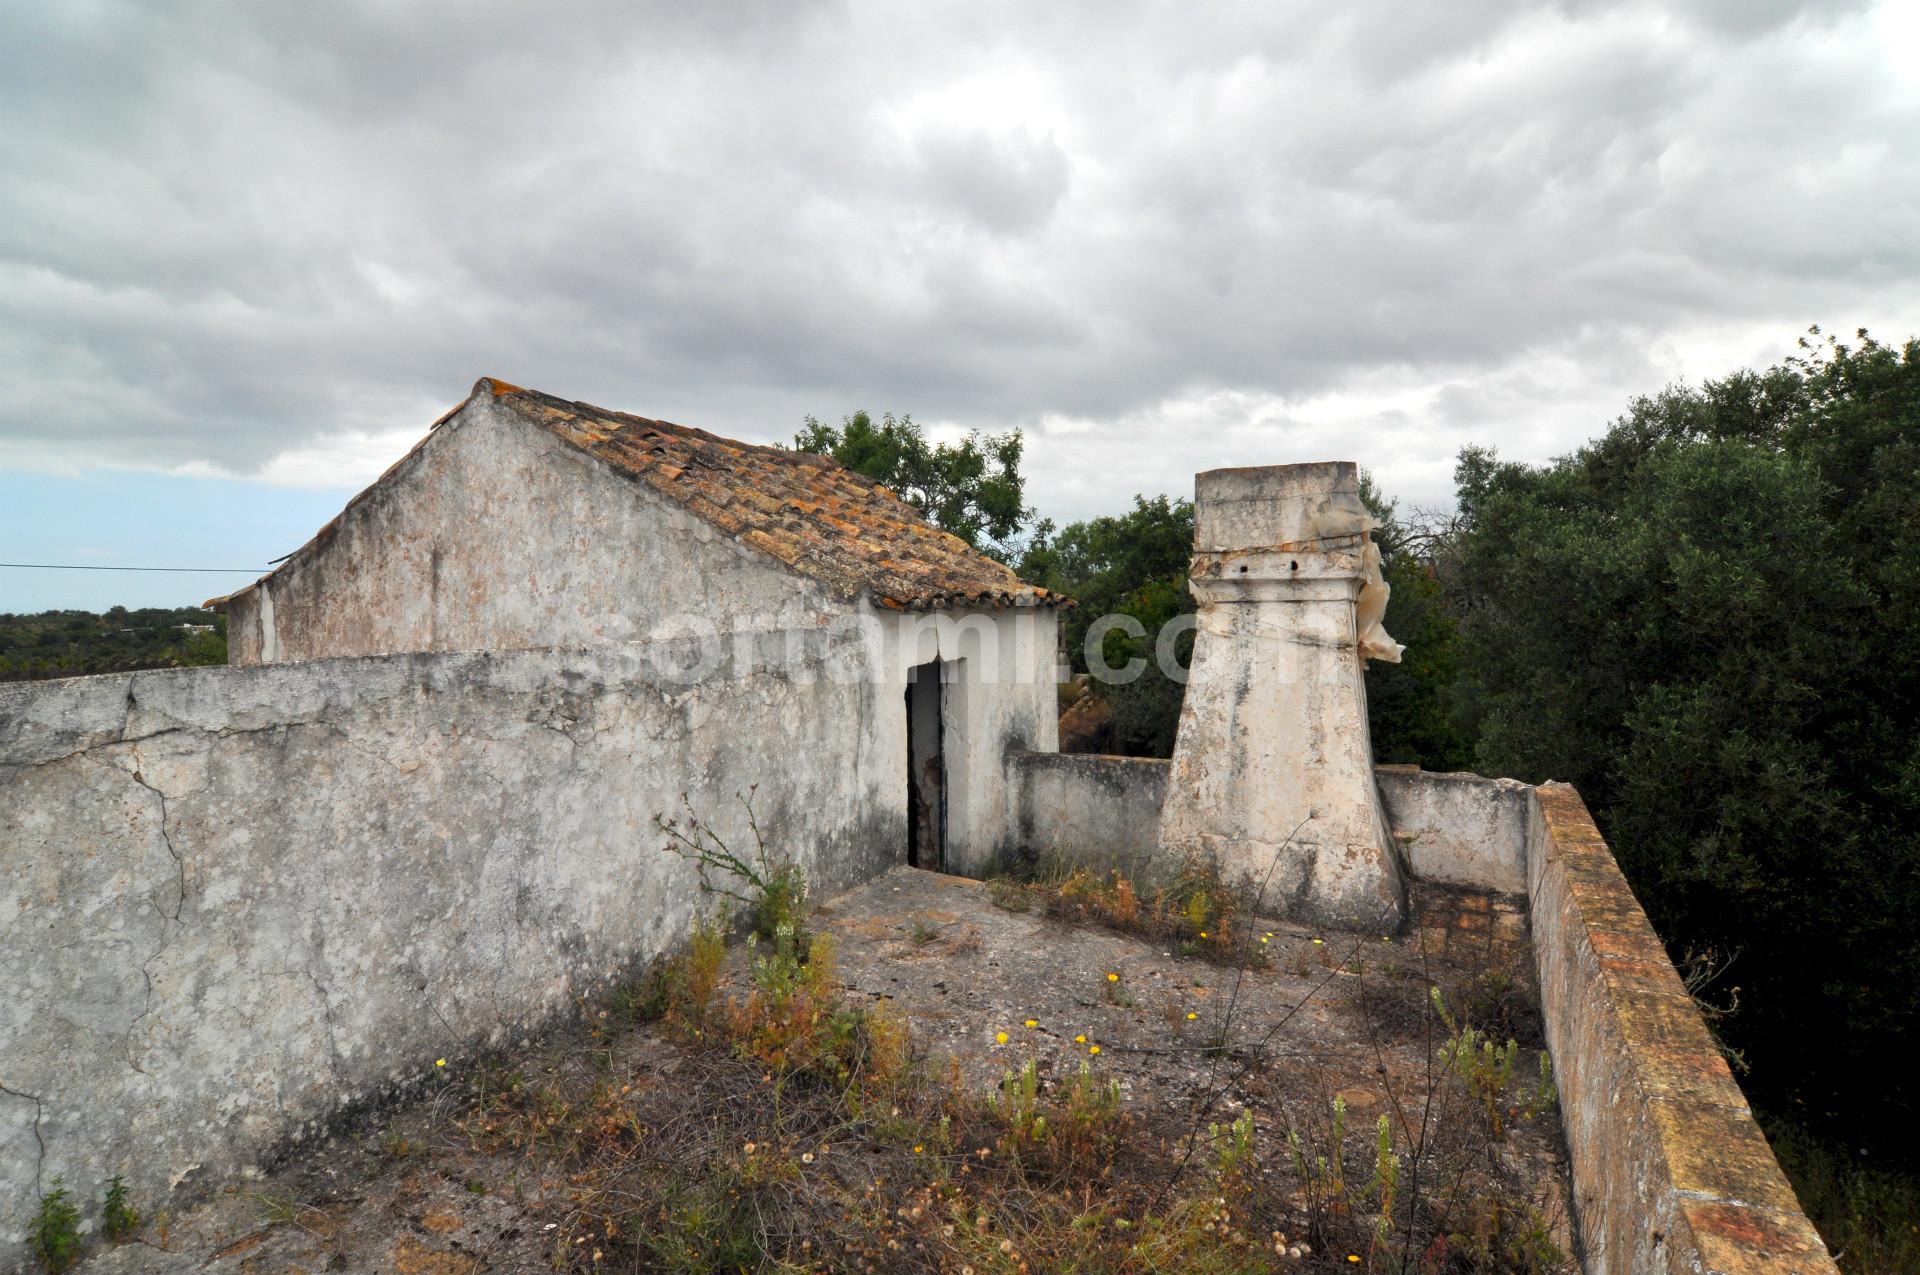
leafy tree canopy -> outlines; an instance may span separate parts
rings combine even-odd
[[[1073,596],[1081,605],[1063,616],[1064,645],[1076,671],[1086,671],[1085,642],[1089,627],[1101,616],[1120,613],[1139,621],[1146,635],[1137,639],[1120,630],[1107,631],[1102,644],[1106,665],[1120,669],[1137,657],[1148,665],[1134,682],[1094,685],[1113,708],[1113,748],[1131,755],[1171,756],[1184,686],[1162,674],[1156,658],[1156,643],[1163,625],[1195,610],[1186,582],[1194,535],[1194,510],[1188,499],[1136,496],[1128,513],[1076,522],[1056,531],[1050,520],[1040,522],[1017,567],[1022,577]],[[1462,769],[1472,754],[1452,714],[1451,684],[1458,664],[1456,625],[1444,606],[1441,587],[1421,551],[1430,539],[1401,524],[1394,507],[1363,473],[1363,497],[1381,525],[1374,535],[1383,550],[1383,571],[1392,589],[1385,620],[1388,631],[1408,647],[1401,665],[1370,664],[1368,671],[1369,707],[1376,755],[1383,761],[1413,762],[1435,770]],[[1190,658],[1193,638],[1189,630],[1173,642],[1174,657],[1183,668]]]
[[[1483,773],[1570,780],[1581,788],[1653,920],[1680,958],[1710,948],[1734,959],[1725,981],[1743,987],[1742,1011],[1725,1021],[1733,1042],[1749,1050],[1762,1099],[1809,1102],[1864,1134],[1911,1127],[1916,1088],[1910,1063],[1920,966],[1920,343],[1886,347],[1860,333],[1857,345],[1803,340],[1804,353],[1781,366],[1641,399],[1596,443],[1544,467],[1505,463],[1483,449],[1463,452],[1457,474],[1463,522],[1441,572],[1461,623],[1460,711]]]
[[[794,444],[797,451],[825,455],[889,488],[924,514],[932,523],[1005,562],[1012,558],[1019,533],[1034,515],[1024,501],[1024,478],[1020,471],[1025,440],[1018,430],[995,435],[971,431],[956,443],[930,443],[922,427],[909,416],[886,414],[876,422],[866,411],[857,411],[833,427],[809,415]]]
[[[69,610],[27,614],[0,614],[0,681],[28,680],[179,666],[227,663],[225,617],[212,615],[196,607],[129,609],[117,606],[104,613]]]
[[[1191,501],[1158,496],[1150,500],[1136,494],[1133,509],[1122,515],[1097,517],[1056,530],[1051,520],[1042,520],[1016,567],[1024,579],[1069,594],[1080,606],[1065,614],[1066,646],[1076,668],[1085,671],[1084,638],[1091,621],[1109,613],[1131,614],[1153,628],[1192,605],[1186,598],[1186,575],[1193,544],[1194,516]]]
[[[1361,498],[1378,523],[1372,535],[1382,555],[1382,574],[1391,591],[1382,625],[1405,649],[1399,664],[1371,661],[1366,665],[1369,729],[1377,763],[1412,763],[1434,771],[1462,771],[1472,764],[1471,742],[1455,715],[1453,686],[1460,674],[1458,625],[1450,610],[1434,564],[1427,555],[1436,533],[1411,526],[1399,516],[1397,504],[1381,494],[1370,473],[1361,471]]]
[[[1107,632],[1102,640],[1102,654],[1108,668],[1124,668],[1132,659],[1143,659],[1147,665],[1137,678],[1124,684],[1094,684],[1113,707],[1113,746],[1121,752],[1144,756],[1170,756],[1184,687],[1161,672],[1154,649],[1163,624],[1194,609],[1186,584],[1194,531],[1192,504],[1189,500],[1135,496],[1132,511],[1076,522],[1056,531],[1051,520],[1041,521],[1016,568],[1023,578],[1074,597],[1079,606],[1062,614],[1063,645],[1076,671],[1087,671],[1085,644],[1090,626],[1103,615],[1120,614],[1138,620],[1146,635],[1138,639],[1118,629]],[[1192,637],[1189,632],[1176,640],[1175,657],[1183,667],[1190,656]]]

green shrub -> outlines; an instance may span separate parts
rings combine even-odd
[[[27,1238],[30,1249],[48,1272],[57,1275],[70,1269],[77,1263],[83,1250],[83,1242],[78,1230],[80,1215],[61,1179],[55,1178],[52,1190],[43,1195],[37,1212],[29,1227]]]
[[[128,1202],[128,1193],[121,1175],[115,1175],[109,1182],[104,1198],[102,1214],[102,1231],[106,1238],[116,1241],[127,1239],[138,1229],[139,1215]]]
[[[1461,629],[1461,670],[1454,691],[1482,773],[1577,784],[1652,920],[1673,951],[1716,949],[1739,975],[1739,1011],[1715,1026],[1752,1065],[1743,1082],[1763,1106],[1816,1113],[1826,1128],[1912,1163],[1920,944],[1912,941],[1920,891],[1920,341],[1884,346],[1862,336],[1854,345],[1811,339],[1783,365],[1637,399],[1601,438],[1543,467],[1511,463],[1471,448],[1458,461],[1461,524],[1433,560]]]

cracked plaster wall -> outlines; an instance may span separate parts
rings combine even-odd
[[[1169,763],[1164,759],[1035,751],[1015,754],[1015,795],[1019,805],[1019,852],[1028,857],[1046,856],[1087,865],[1100,872],[1115,866],[1139,881],[1155,879],[1170,859],[1159,846],[1159,818],[1165,797]]]
[[[344,1107],[432,1077],[432,1062],[515,1041],[585,992],[681,939],[702,900],[690,867],[662,852],[654,815],[675,810],[684,790],[701,817],[744,835],[736,794],[757,783],[756,812],[772,843],[799,856],[821,890],[847,886],[896,861],[906,836],[902,691],[890,682],[825,676],[836,656],[826,632],[758,632],[693,685],[663,681],[654,657],[684,668],[686,652],[664,644],[502,653],[424,654],[106,676],[0,689],[0,1058],[0,1268],[10,1263],[41,1188],[60,1175],[91,1215],[107,1177],[124,1174],[143,1212],[166,1207],[170,1190],[209,1188],[279,1144],[313,1133]]]

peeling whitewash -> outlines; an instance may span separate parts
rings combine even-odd
[[[85,1202],[116,1172],[152,1207],[174,1186],[208,1187],[351,1104],[431,1074],[433,1061],[516,1040],[583,992],[682,939],[703,900],[690,867],[661,851],[655,816],[691,807],[736,838],[747,836],[736,795],[755,785],[758,820],[775,849],[796,856],[823,890],[847,886],[902,859],[906,840],[904,664],[941,657],[951,663],[949,856],[957,866],[983,863],[1011,839],[1007,749],[1054,747],[1053,614],[1035,609],[970,624],[967,617],[862,612],[828,627],[746,633],[719,645],[686,642],[501,653],[436,653],[117,675],[0,687],[0,986],[0,1267],[10,1260],[42,1184],[60,1175]]]
[[[690,623],[716,629],[814,626],[850,611],[853,605],[599,460],[520,418],[481,392],[355,500],[316,539],[318,552],[302,552],[229,604],[230,658],[235,665],[383,653],[603,645],[687,634]]]

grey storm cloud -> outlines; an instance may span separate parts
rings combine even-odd
[[[1701,358],[1770,361],[1807,322],[1919,324],[1920,87],[1913,30],[1864,5],[1716,0],[1688,5],[1474,3],[942,5],[542,3],[133,4],[72,0],[0,10],[0,465],[173,467],[300,480],[298,458],[334,439],[419,430],[481,374],[760,440],[790,436],[803,414],[889,408],[943,425],[1028,430],[1036,496],[1067,516],[1109,509],[1135,490],[1177,490],[1195,467],[1352,454],[1418,497],[1443,498],[1449,456],[1466,440],[1533,457],[1564,450]]]

